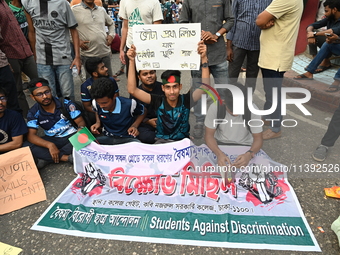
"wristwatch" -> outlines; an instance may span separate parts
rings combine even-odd
[[[217,32],[214,34],[218,37],[220,37],[222,35],[218,32]]]
[[[250,153],[252,158],[254,158],[255,154],[252,150],[250,150],[246,151]]]
[[[205,62],[204,64],[203,62],[201,66],[204,68],[207,68],[208,66],[208,62]]]
[[[314,37],[316,37],[317,32],[313,32]]]

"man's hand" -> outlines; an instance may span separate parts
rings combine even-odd
[[[88,50],[89,48],[87,44],[91,41],[84,41],[80,40],[80,48],[83,50]]]
[[[233,62],[233,56],[234,58],[233,53],[232,47],[227,47],[227,61],[232,62]]]
[[[107,35],[106,42],[107,40],[107,46],[110,46],[111,45],[114,38],[110,35]]]
[[[201,59],[203,59],[207,57],[206,55],[207,49],[207,47],[203,41],[200,41],[198,44],[198,50],[197,48],[198,54],[202,55],[201,56]]]
[[[272,19],[268,21],[265,25],[261,26],[260,25],[260,29],[264,30],[267,29],[268,29],[274,26],[275,22],[275,19]]]
[[[337,34],[331,33],[329,37],[328,35],[326,38],[326,42],[330,44],[333,43],[340,43],[337,41],[339,38],[339,36]]]
[[[217,159],[218,166],[226,166],[228,165],[226,164],[231,165],[231,162],[228,156],[227,157],[224,153],[220,155],[217,158]]]
[[[77,67],[78,75],[80,74],[81,70],[81,62],[80,57],[75,57],[75,58],[71,64],[70,67],[71,70],[74,65]]]
[[[133,136],[134,137],[138,136],[139,134],[139,132],[137,128],[133,126],[131,126],[127,131],[129,135]]]
[[[153,119],[149,119],[146,123],[147,124],[155,128],[156,128],[157,124],[157,118],[151,118]]]
[[[246,166],[250,163],[249,162],[252,158],[251,153],[244,153],[246,154],[242,154],[237,157],[233,165],[234,166],[238,168],[240,168],[242,166]]]
[[[136,56],[136,47],[133,45],[131,45],[131,48],[127,51],[126,55],[127,53],[127,57],[130,58],[128,59],[134,61]]]
[[[100,134],[99,130],[101,126],[100,123],[96,123],[92,125],[91,128],[90,127],[92,133],[95,134]]]
[[[213,35],[211,32],[202,30],[201,33],[201,38],[204,42],[204,43],[208,44],[212,44],[217,42],[218,38],[217,35]]]
[[[120,60],[123,65],[126,65],[125,57],[125,53],[124,50],[120,50],[119,56]]]
[[[55,144],[52,143],[48,146],[49,152],[52,158],[55,163],[59,163],[59,152],[60,152],[58,148],[57,148]]]

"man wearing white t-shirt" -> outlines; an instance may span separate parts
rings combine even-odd
[[[126,53],[133,43],[133,39],[132,28],[134,25],[155,24],[161,24],[163,19],[162,11],[158,0],[141,0],[137,1],[133,0],[121,0],[120,4],[119,15],[122,20],[123,18],[122,33],[120,48],[120,59],[123,64],[126,64],[126,74],[128,74],[129,66],[129,60],[126,55]],[[124,50],[126,45],[126,50]]]
[[[228,164],[239,168],[242,166],[247,166],[249,162],[261,148],[263,143],[262,136],[262,128],[255,124],[251,126],[248,125],[249,120],[258,120],[255,122],[261,121],[261,117],[251,113],[245,104],[245,115],[233,115],[233,96],[230,90],[226,88],[224,98],[225,104],[219,106],[216,104],[212,104],[209,108],[205,120],[205,141],[207,145],[214,153],[217,157],[218,166],[225,166]],[[218,146],[218,144],[246,145],[251,147],[247,152],[238,156],[232,164],[228,156],[225,155]],[[218,116],[218,107],[226,107],[223,116]],[[246,96],[245,87],[241,85],[235,85],[242,90],[243,94]],[[224,121],[216,121],[219,119]]]

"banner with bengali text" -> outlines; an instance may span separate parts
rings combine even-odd
[[[153,145],[133,143],[111,146],[103,146],[93,143],[84,148],[74,152],[75,171],[78,175],[37,221],[31,229],[62,234],[120,240],[192,245],[238,248],[311,251],[320,251],[319,246],[304,216],[296,196],[286,177],[285,166],[271,160],[265,152],[261,151],[251,160],[248,167],[240,169],[232,168],[228,169],[216,166],[216,157],[206,145],[196,146],[187,139],[167,144]],[[246,146],[222,146],[221,148],[233,162],[238,155],[245,153],[250,148]]]

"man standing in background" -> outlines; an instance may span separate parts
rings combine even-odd
[[[132,28],[134,25],[155,24],[161,24],[163,19],[162,11],[158,0],[141,0],[137,1],[133,0],[121,0],[120,5],[119,15],[123,22],[121,42],[120,49],[120,59],[123,64],[126,64],[126,74],[128,74],[129,66],[129,61],[126,53],[133,43],[133,39]],[[136,82],[138,85],[138,78],[136,73]],[[124,50],[126,45],[126,50]]]
[[[113,21],[110,16],[106,13],[105,9],[96,5],[94,0],[83,0],[80,4],[73,6],[72,9],[74,15],[78,23],[77,30],[79,34],[81,52],[81,59],[84,66],[88,58],[93,57],[97,57],[101,58],[108,70],[109,75],[111,78],[113,74],[111,64],[111,49],[110,47],[114,37],[115,37],[115,25]],[[86,78],[90,78],[92,75],[86,72]],[[109,31],[107,35],[105,30],[105,26],[107,26]]]
[[[214,78],[216,84],[228,84],[228,74],[227,53],[223,35],[229,31],[233,26],[234,22],[234,18],[232,14],[231,4],[231,0],[220,0],[216,1],[202,0],[184,0],[179,21],[181,23],[201,23],[202,32],[201,37],[204,42],[207,46],[208,64],[211,73]],[[201,104],[199,100],[194,109],[194,113],[196,117],[196,123],[193,134],[194,138],[199,139],[203,137],[204,125],[204,117],[201,113]],[[193,80],[193,89],[200,87],[201,76],[201,67],[199,71],[191,71],[191,75]]]
[[[74,86],[71,68],[75,65],[79,73],[81,69],[81,65],[79,45],[79,37],[76,29],[77,23],[70,6],[68,2],[64,0],[34,1],[25,0],[21,0],[27,14],[29,29],[35,31],[34,40],[30,40],[31,47],[35,50],[38,73],[39,77],[45,78],[48,82],[54,96],[56,96],[56,77],[59,82],[62,96],[74,99]],[[71,58],[70,35],[69,31],[71,33],[75,54],[75,59]]]
[[[235,17],[235,22],[233,28],[227,33],[227,50],[229,65],[228,69],[229,77],[229,83],[234,84],[237,82],[241,68],[245,58],[247,58],[246,75],[246,81],[245,83],[246,87],[252,87],[255,92],[256,80],[259,70],[258,62],[260,50],[260,43],[259,39],[261,31],[256,25],[255,21],[259,13],[261,13],[273,0],[233,0],[233,13]]]
[[[274,0],[262,13],[260,13],[257,18],[256,23],[262,30],[260,38],[260,48],[259,65],[262,72],[265,95],[266,101],[264,105],[264,110],[267,110],[271,108],[273,100],[273,88],[277,88],[277,106],[274,112],[268,116],[265,116],[264,119],[276,120],[274,121],[270,121],[271,125],[269,129],[263,132],[263,140],[281,137],[281,123],[282,119],[281,110],[281,90],[284,73],[291,68],[293,61],[296,41],[301,17],[303,10],[303,2],[300,0]]]

